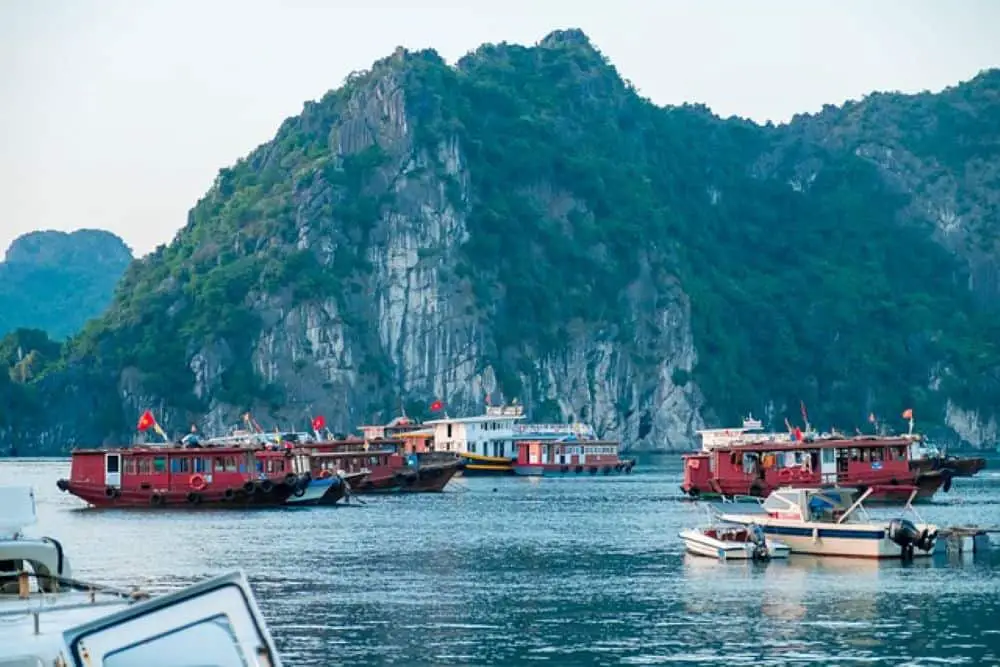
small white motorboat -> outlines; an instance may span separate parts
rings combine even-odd
[[[876,488],[869,488],[855,500],[856,490],[849,488],[798,488],[784,487],[773,491],[763,504],[764,514],[721,514],[718,519],[731,523],[759,527],[769,536],[778,536],[789,545],[793,553],[826,556],[911,559],[930,556],[934,553],[938,527],[922,520],[911,505],[918,491],[913,489],[905,508],[915,514],[916,522],[901,517],[889,520],[876,520],[868,515],[862,504]]]
[[[764,561],[774,558],[787,558],[791,549],[785,544],[777,540],[767,539],[762,529],[754,524],[749,526],[716,524],[714,525],[680,531],[679,536],[683,539],[687,551],[696,555],[718,558],[722,560],[747,560]]]
[[[154,598],[137,590],[128,591],[72,578],[70,561],[61,544],[53,539],[24,537],[21,529],[36,522],[34,495],[31,487],[0,487],[0,665],[22,666],[59,665],[69,667],[132,667],[192,667],[206,665],[237,665],[255,667],[280,667],[280,658],[245,577],[241,572],[234,572]]]

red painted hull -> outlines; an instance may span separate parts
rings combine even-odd
[[[353,487],[354,492],[360,494],[393,493],[426,493],[441,492],[462,466],[458,460],[452,462],[425,464],[416,469],[405,468],[399,469],[384,467],[376,468],[359,483]]]
[[[295,488],[282,483],[272,483],[267,491],[258,484],[249,494],[243,487],[215,488],[210,487],[198,492],[190,490],[119,489],[110,495],[107,486],[60,480],[60,488],[78,497],[94,507],[103,508],[139,508],[202,509],[272,507],[283,505]]]

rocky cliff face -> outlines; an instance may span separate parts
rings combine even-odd
[[[639,98],[579,31],[553,33],[535,47],[485,46],[450,68],[435,53],[398,51],[283,123],[275,138],[221,173],[174,242],[130,267],[109,313],[68,344],[62,363],[35,382],[0,385],[0,393],[48,406],[71,402],[91,386],[86,416],[54,425],[29,411],[14,424],[0,419],[0,443],[37,442],[37,451],[53,451],[84,442],[128,440],[137,414],[151,406],[169,431],[184,432],[192,420],[210,432],[225,430],[249,409],[262,421],[303,428],[311,415],[324,414],[334,430],[347,433],[363,422],[391,419],[402,408],[420,418],[434,399],[444,400],[450,415],[478,414],[485,400],[520,399],[537,421],[579,419],[634,448],[685,449],[705,423],[730,423],[749,409],[780,422],[807,400],[814,422],[844,427],[912,406],[943,434],[980,445],[995,437],[995,420],[980,400],[1000,391],[1000,352],[989,344],[993,311],[965,303],[991,250],[960,252],[945,222],[978,210],[976,229],[990,230],[989,194],[981,187],[998,161],[964,139],[970,153],[955,152],[944,136],[914,138],[909,118],[870,110],[882,97],[775,128],[718,119],[701,107],[661,109]],[[967,200],[948,187],[963,167],[977,194]],[[996,108],[978,98],[963,103],[996,120]],[[909,260],[897,261],[904,233]],[[936,223],[925,230],[915,212]],[[979,82],[994,92],[993,77]]]
[[[400,397],[416,397],[422,404],[444,396],[451,414],[479,414],[488,393],[495,400],[518,398],[540,417],[555,419],[577,418],[591,421],[599,433],[645,446],[684,446],[703,423],[699,410],[702,400],[696,386],[677,387],[672,380],[677,369],[689,373],[696,363],[687,299],[678,285],[672,286],[667,304],[656,307],[656,290],[648,275],[639,275],[629,289],[629,318],[633,328],[650,319],[659,333],[639,343],[648,348],[650,363],[639,363],[606,332],[590,330],[581,324],[554,350],[517,349],[516,394],[498,382],[498,369],[488,360],[498,349],[494,333],[481,314],[490,304],[477,303],[470,278],[461,276],[464,259],[461,247],[469,238],[465,205],[475,197],[460,138],[451,134],[428,146],[416,142],[402,81],[394,70],[406,56],[400,53],[378,67],[340,101],[344,111],[328,128],[329,143],[336,157],[357,155],[378,147],[387,157],[374,172],[366,175],[365,194],[386,202],[371,222],[370,242],[362,251],[371,271],[362,278],[363,291],[353,304],[332,296],[291,303],[283,294],[257,294],[250,298],[249,308],[262,316],[263,325],[252,343],[251,362],[255,373],[283,396],[282,417],[301,420],[305,413],[326,413],[336,428],[347,433],[364,420],[391,419]],[[295,193],[295,245],[298,250],[318,253],[324,262],[336,263],[338,221],[322,214],[334,188],[326,177],[318,177]],[[191,356],[196,396],[207,403],[207,428],[219,431],[233,422],[244,407],[219,400],[216,395],[233,354],[215,340]],[[558,216],[580,205],[570,194],[539,185],[530,196]],[[365,364],[374,357],[386,370],[384,378],[373,379]]]

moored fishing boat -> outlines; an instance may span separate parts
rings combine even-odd
[[[299,451],[309,456],[311,472],[314,477],[333,474],[356,475],[357,479],[351,484],[353,492],[359,494],[441,492],[462,466],[461,461],[455,454],[445,452],[401,453],[401,444],[395,440],[371,441],[353,438],[338,441],[303,443]]]
[[[921,436],[916,435],[910,447],[910,465],[913,470],[919,473],[931,473],[948,471],[946,480],[943,486],[943,490],[948,491],[950,487],[950,477],[972,477],[985,468],[988,462],[982,457],[968,457],[949,455],[944,452]]]
[[[759,525],[726,525],[717,522],[708,526],[680,531],[679,535],[684,542],[687,551],[695,555],[718,558],[722,560],[749,560],[762,561],[774,558],[787,558],[790,552],[789,546],[775,539],[768,539]]]
[[[13,666],[58,665],[141,665],[148,667],[189,664],[192,646],[197,646],[200,664],[237,664],[258,667],[280,667],[280,659],[245,577],[237,572],[154,598],[136,589],[129,590],[73,579],[69,555],[55,538],[26,538],[21,531],[36,522],[34,495],[31,487],[0,487],[0,506],[4,510],[0,520],[0,664]]]
[[[58,487],[94,506],[123,508],[152,507],[157,508],[262,507],[283,505],[294,494],[304,495],[310,481],[307,458],[290,456],[288,452],[244,447],[183,447],[167,445],[163,446],[134,446],[130,448],[78,449],[72,452],[70,478],[57,481]]]
[[[830,485],[876,488],[873,500],[896,503],[906,503],[914,486],[917,490],[917,499],[928,499],[947,482],[946,489],[951,489],[948,472],[920,473],[911,470],[909,460],[910,440],[906,437],[863,436],[847,438],[841,436],[787,441],[769,441],[729,444],[718,443],[709,450],[684,455],[684,478],[680,489],[693,498],[743,496],[764,497],[779,487],[809,488]]]
[[[721,521],[749,526],[754,525],[760,526],[766,535],[776,537],[789,546],[793,554],[797,553],[830,556],[877,558],[911,558],[933,555],[938,527],[922,521],[914,522],[903,518],[881,521],[872,519],[864,509],[863,502],[874,492],[870,487],[855,500],[856,490],[844,488],[797,488],[783,487],[771,493],[763,504],[763,513],[718,515]],[[910,500],[917,492],[913,488]],[[906,507],[912,511],[912,507],[908,501]]]
[[[635,459],[621,459],[618,454],[619,442],[607,440],[578,440],[574,436],[551,440],[525,440],[517,442],[518,456],[514,468],[515,474],[525,476],[539,476],[550,477],[591,475],[630,474],[635,464]]]

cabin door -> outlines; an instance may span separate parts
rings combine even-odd
[[[826,447],[821,450],[821,470],[823,483],[837,483],[837,478],[836,449]]]
[[[105,480],[106,486],[117,488],[121,487],[121,454],[115,453],[110,453],[105,455]]]

